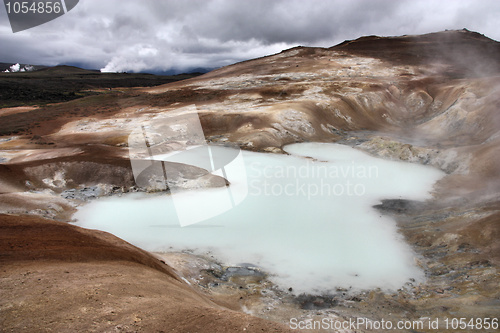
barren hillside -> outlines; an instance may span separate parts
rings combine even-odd
[[[406,239],[421,256],[428,282],[391,294],[373,291],[367,298],[352,300],[343,317],[365,316],[375,318],[419,318],[437,314],[450,317],[495,317],[500,309],[500,222],[500,43],[474,32],[461,29],[418,36],[383,37],[370,36],[344,42],[331,48],[296,47],[277,54],[228,66],[195,78],[155,87],[120,90],[42,107],[0,109],[0,246],[1,276],[0,327],[7,331],[49,331],[74,331],[90,325],[95,332],[121,328],[127,331],[261,331],[285,331],[287,327],[243,314],[237,300],[212,300],[187,284],[169,267],[152,256],[110,235],[67,225],[76,206],[92,197],[148,190],[135,185],[128,153],[128,135],[146,121],[160,121],[178,113],[196,113],[200,117],[206,139],[211,142],[232,142],[245,149],[282,155],[284,145],[295,142],[313,141],[342,143],[384,158],[433,165],[448,174],[435,187],[433,200],[423,203],[388,200],[378,207],[384,214],[392,214]],[[286,314],[264,315],[260,317],[287,323]]]

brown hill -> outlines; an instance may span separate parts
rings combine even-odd
[[[27,216],[0,215],[0,262],[2,266],[0,284],[2,295],[0,302],[2,315],[0,320],[2,331],[17,331],[27,329],[32,332],[55,331],[59,332],[124,330],[129,331],[212,332],[224,331],[273,332],[288,332],[284,327],[224,308],[199,293],[180,279],[175,271],[149,254],[107,233],[79,228],[65,223]]]
[[[460,70],[469,76],[483,76],[500,72],[499,56],[500,52],[500,43],[478,33],[464,29],[459,31],[453,30],[422,35],[394,37],[369,36],[350,41],[346,41],[329,49],[340,51],[344,51],[354,54],[382,59],[395,64],[418,65],[424,66],[430,63],[440,62],[453,67],[458,72],[454,75],[459,75]]]

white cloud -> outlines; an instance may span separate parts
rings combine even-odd
[[[498,19],[500,15],[500,1],[454,0],[433,1],[429,0],[312,0],[308,1],[298,0],[185,0],[181,1],[83,0],[69,13],[44,25],[18,33],[5,32],[7,19],[5,12],[0,11],[0,61],[11,61],[52,65],[60,63],[77,63],[89,67],[115,71],[138,71],[178,69],[185,70],[194,67],[216,67],[277,52],[298,45],[329,47],[345,40],[373,34],[386,35],[418,34],[443,30],[466,28],[477,31],[495,39],[499,40]]]

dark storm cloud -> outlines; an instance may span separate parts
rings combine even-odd
[[[323,40],[330,40],[336,37],[339,31],[363,25],[372,21],[372,17],[376,17],[377,21],[393,12],[398,3],[393,1],[324,1],[320,0],[312,1],[249,1],[243,2],[229,1],[229,5],[217,7],[214,11],[214,15],[193,23],[194,27],[204,35],[218,36],[220,40],[225,41],[234,39],[245,40],[255,38],[260,40],[266,44],[270,44],[282,42],[294,44],[299,43],[313,43]]]
[[[45,64],[52,65],[71,62],[112,71],[136,71],[177,69],[183,70],[195,67],[217,67],[243,60],[274,53],[297,45],[320,46],[329,47],[345,40],[373,34],[382,35],[418,34],[449,29],[460,29],[465,27],[485,34],[494,39],[500,39],[497,23],[500,16],[500,1],[474,0],[445,0],[441,1],[415,0],[400,1],[386,0],[196,0],[171,1],[82,0],[70,13],[41,26],[14,34],[10,30],[5,11],[0,10],[0,61]]]

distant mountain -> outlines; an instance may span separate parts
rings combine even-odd
[[[15,63],[0,62],[0,72],[6,72],[7,70],[10,72],[23,72],[30,71],[49,70],[50,73],[57,74],[84,74],[99,73],[100,71],[96,69],[89,69],[87,64],[81,63],[65,63],[54,66],[36,65]],[[127,73],[140,74],[151,74],[159,76],[168,76],[184,74],[204,74],[216,69],[217,67],[210,68],[204,67],[196,67],[184,70],[177,69],[163,70],[155,69],[138,72],[129,72]],[[20,67],[16,70],[11,70],[11,66]]]
[[[100,71],[98,70],[93,70],[83,69],[78,67],[65,65],[57,65],[59,66],[49,67],[43,68],[38,70],[38,72],[46,74],[93,74],[100,73]]]
[[[218,69],[216,67],[212,68],[198,67],[186,70],[171,69],[166,71],[159,70],[155,70],[141,71],[140,73],[146,74],[147,73],[157,75],[168,76],[182,74],[204,74],[216,69]]]

